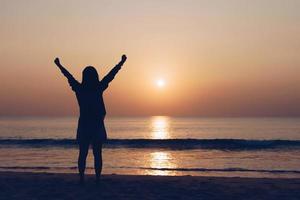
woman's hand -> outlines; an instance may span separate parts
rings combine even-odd
[[[123,56],[122,54],[121,62],[123,63],[127,60],[127,56],[124,54]]]
[[[55,58],[54,62],[57,66],[61,66],[59,58]]]

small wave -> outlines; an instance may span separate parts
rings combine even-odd
[[[209,168],[161,168],[143,167],[114,167],[117,168],[138,169],[146,170],[150,170],[169,171],[173,171],[192,172],[250,172],[269,173],[295,173],[300,174],[300,170],[277,170],[259,169],[255,169],[237,168],[215,168],[217,169]]]
[[[274,170],[266,169],[257,169],[237,168],[164,168],[144,167],[138,167],[122,166],[120,167],[113,167],[111,168],[128,169],[148,170],[161,171],[168,171],[189,172],[239,172],[243,173],[244,172],[269,173],[285,174],[286,173],[300,174],[300,170],[289,170],[277,169],[279,170],[273,169]],[[34,167],[30,166],[0,166],[0,170],[34,170],[32,171],[38,170],[36,171],[44,170],[48,171],[53,170],[77,170],[77,166],[67,167],[48,167],[38,166]],[[87,169],[93,169],[93,167],[87,167]]]
[[[29,169],[32,170],[48,170],[52,168],[50,167],[35,167],[19,166],[0,166],[0,169],[11,169],[18,170],[16,169],[23,170]]]
[[[300,140],[255,140],[233,139],[108,139],[104,144],[104,148],[154,148],[177,149],[181,150],[188,149],[213,149],[236,150],[251,150],[262,149],[285,148],[300,148]],[[10,146],[33,147],[37,148],[50,147],[59,147],[70,148],[75,147],[77,143],[76,140],[70,139],[0,139],[0,145]]]

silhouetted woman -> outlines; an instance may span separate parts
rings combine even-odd
[[[106,113],[105,107],[103,99],[103,92],[107,89],[109,84],[114,78],[117,73],[121,68],[127,58],[124,54],[121,60],[100,82],[99,79],[98,74],[95,68],[91,66],[87,66],[83,71],[82,78],[82,83],[79,83],[61,64],[57,57],[54,61],[68,81],[73,91],[75,92],[80,109],[80,115],[78,123],[77,134],[77,140],[79,145],[79,149],[78,166],[80,177],[80,182],[83,183],[84,181],[84,175],[86,164],[86,160],[88,153],[89,147],[91,144],[93,148],[94,160],[94,164],[96,177],[96,181],[99,182],[102,169],[102,144],[107,138],[107,136],[104,124],[104,120]]]

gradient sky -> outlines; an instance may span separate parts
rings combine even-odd
[[[14,0],[0,0],[0,57],[1,63],[0,84],[0,116],[62,116],[78,114],[77,102],[65,79],[53,63],[53,59],[58,56],[67,69],[80,81],[83,68],[88,65],[96,66],[101,77],[106,74],[119,60],[124,52],[128,57],[128,61],[105,93],[105,99],[108,115],[121,116],[154,115],[197,116],[300,116],[300,0],[222,0],[218,1],[184,0],[103,0],[79,1],[53,0],[49,1],[31,0],[22,1]],[[154,82],[161,77],[167,82],[164,88],[158,88]]]

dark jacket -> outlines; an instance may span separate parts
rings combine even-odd
[[[73,91],[75,92],[80,110],[80,115],[78,123],[77,134],[77,139],[80,143],[82,141],[101,142],[107,139],[107,134],[105,129],[104,120],[106,113],[103,97],[103,92],[107,89],[109,84],[114,78],[117,73],[121,68],[123,62],[120,62],[100,81],[96,87],[92,89],[87,87],[83,84],[78,82],[64,67],[60,66],[59,67],[61,71],[67,79]]]

